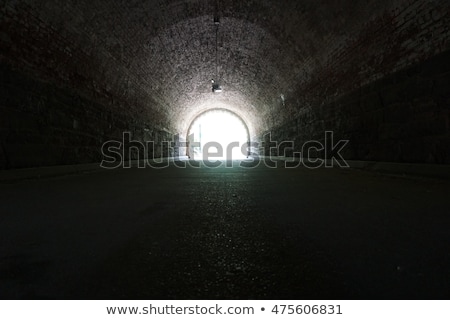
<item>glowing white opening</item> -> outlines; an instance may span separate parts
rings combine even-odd
[[[213,110],[203,114],[194,121],[188,134],[190,143],[189,155],[195,159],[203,159],[207,155],[208,160],[214,159],[225,160],[233,160],[247,158],[246,149],[248,138],[246,127],[240,118],[232,113],[225,110]]]

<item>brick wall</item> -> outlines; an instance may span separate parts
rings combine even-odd
[[[271,131],[273,140],[279,141],[290,140],[295,141],[296,151],[301,151],[301,146],[308,140],[324,141],[324,131],[333,131],[336,139],[345,139],[350,141],[342,154],[346,160],[360,160],[450,164],[450,97],[448,88],[450,87],[450,52],[445,52],[426,61],[405,69],[363,86],[348,94],[343,95],[334,101],[302,115]]]
[[[450,92],[449,88],[450,32],[449,5],[444,1],[411,1],[403,7],[385,11],[383,15],[370,20],[355,36],[348,39],[329,55],[326,63],[317,67],[310,78],[298,86],[296,92],[285,101],[285,113],[281,113],[280,118],[289,114],[291,118],[280,121],[282,125],[274,123],[271,129],[273,139],[295,141],[298,149],[308,140],[323,140],[325,131],[334,131],[336,137],[350,140],[344,155],[349,159],[406,162],[450,163],[450,141],[449,120]]]
[[[83,29],[73,29],[68,25],[59,25],[48,22],[55,18],[43,15],[38,9],[24,2],[9,2],[1,7],[0,38],[1,51],[0,60],[0,91],[0,169],[96,162],[102,161],[101,147],[104,142],[111,139],[121,140],[123,131],[132,132],[133,138],[141,141],[157,137],[167,139],[173,129],[165,111],[161,108],[162,100],[148,92],[130,71],[117,61]],[[73,19],[82,18],[83,14],[79,13],[72,7],[67,6],[67,15]]]

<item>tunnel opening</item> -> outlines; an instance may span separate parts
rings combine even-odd
[[[191,123],[188,130],[186,139],[187,143],[186,154],[189,158],[202,160],[206,159],[225,160],[234,160],[243,159],[248,156],[248,147],[250,144],[250,135],[248,127],[244,120],[238,114],[226,109],[213,109],[204,112],[197,116]]]

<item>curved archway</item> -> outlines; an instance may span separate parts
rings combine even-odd
[[[202,157],[207,154],[210,159],[211,155],[214,158],[230,160],[248,157],[249,154],[248,147],[251,141],[249,128],[247,124],[237,113],[225,108],[215,108],[204,111],[199,114],[191,121],[186,134],[186,139],[187,143],[186,154],[189,158]]]

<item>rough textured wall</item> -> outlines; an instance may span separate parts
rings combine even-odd
[[[413,66],[365,85],[350,93],[341,96],[334,101],[309,111],[272,131],[272,139],[277,141],[290,140],[295,141],[296,151],[301,151],[301,146],[308,140],[324,141],[325,131],[333,131],[336,139],[350,140],[341,154],[348,160],[360,160],[429,163],[450,163],[450,51]]]
[[[144,141],[157,141],[170,140],[172,137],[170,133],[164,130],[154,128],[150,121],[146,123],[144,119],[135,118],[124,112],[113,111],[121,105],[115,106],[113,102],[102,104],[91,98],[87,98],[72,88],[60,88],[51,83],[45,82],[13,70],[3,65],[0,70],[1,74],[0,111],[0,134],[1,140],[0,169],[73,164],[98,162],[102,161],[101,147],[107,140],[122,140],[123,132],[130,132],[133,140]],[[128,159],[129,152],[125,152],[125,159]]]
[[[134,74],[116,62],[105,49],[95,43],[83,29],[71,29],[67,26],[51,23],[56,17],[22,3],[7,3],[2,5],[0,66],[1,70],[0,86],[1,90],[0,105],[0,169],[96,162],[102,161],[101,147],[104,142],[111,139],[121,140],[123,132],[131,132],[134,140],[159,140],[171,138],[171,123],[163,108],[157,108],[161,103],[135,80]],[[72,19],[77,19],[76,10],[72,15]],[[67,5],[67,10],[74,10]]]
[[[450,101],[449,70],[450,26],[449,4],[442,1],[410,1],[405,7],[387,10],[385,14],[368,22],[358,35],[344,43],[328,57],[327,63],[317,68],[310,78],[297,88],[296,93],[284,101],[283,106],[293,118],[280,125],[274,125],[271,131],[273,140],[294,140],[298,152],[307,140],[324,141],[324,131],[333,131],[336,138],[349,140],[344,156],[349,159],[406,162],[450,163],[450,139],[449,116]]]

